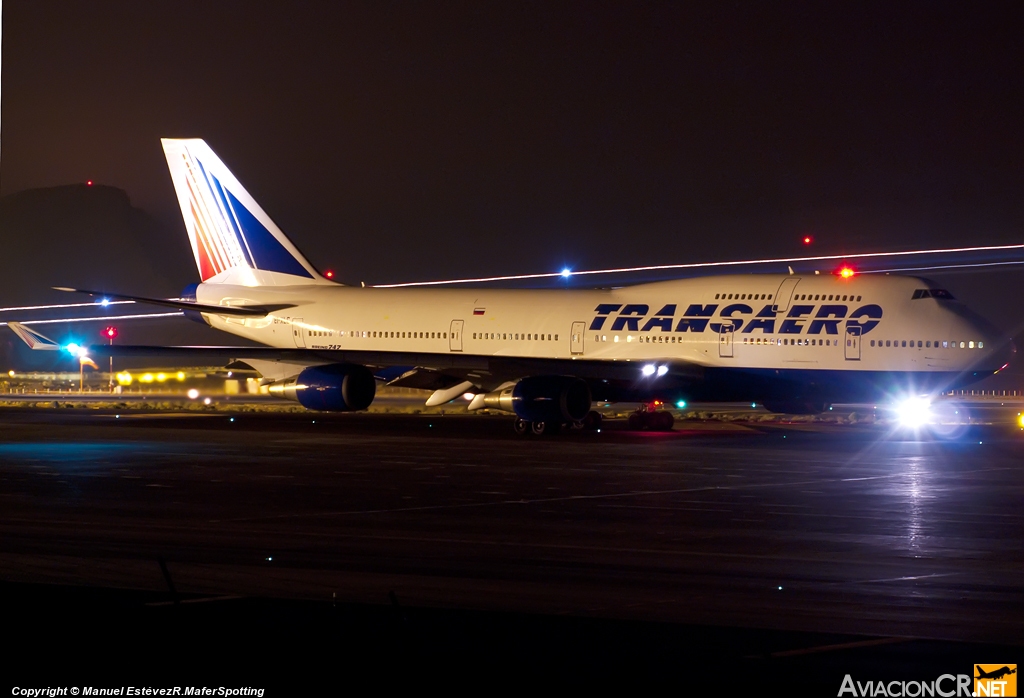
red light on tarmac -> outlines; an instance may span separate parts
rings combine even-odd
[[[111,339],[116,338],[118,334],[117,328],[113,326],[109,326],[104,329],[102,333],[106,338]]]
[[[92,181],[91,179],[86,181],[86,185],[90,187],[93,186],[93,179]]]

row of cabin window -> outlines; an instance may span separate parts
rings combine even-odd
[[[675,335],[642,335],[635,337],[631,335],[627,335],[624,341],[628,343],[635,341],[642,343],[683,343],[684,337]],[[608,342],[609,340],[607,335],[594,335],[594,342]],[[614,334],[611,341],[616,343],[620,341],[620,337]]]
[[[808,339],[786,338],[779,338],[743,337],[743,343],[750,345],[773,346],[839,346],[839,339]]]
[[[448,332],[408,332],[386,331],[350,331],[347,336],[358,338],[395,338],[442,339],[447,339]],[[344,331],[340,335],[345,336]]]
[[[837,301],[852,301],[857,302],[861,301],[862,296],[831,294],[798,294],[792,299],[795,301],[810,300]],[[715,300],[772,300],[772,294],[759,294],[721,293],[715,295]]]
[[[715,298],[717,301],[718,299],[725,300],[731,299],[742,300],[772,300],[772,294],[750,294],[746,293],[742,294],[738,293],[732,294],[734,293],[725,294],[727,293],[716,293]]]
[[[838,340],[821,340],[815,339],[811,340],[783,339],[751,337],[745,337],[742,343],[753,345],[788,345],[833,346],[838,346]],[[646,335],[648,336],[638,336],[635,340],[641,343],[683,343],[684,336]],[[594,342],[608,342],[608,335],[594,335]],[[627,335],[625,342],[635,341],[633,335]],[[620,342],[619,336],[613,336],[613,342]]]
[[[907,340],[885,340],[883,345],[883,340],[877,340],[877,347],[905,347],[914,348],[916,343],[916,348],[929,347],[939,348],[940,344],[939,340],[933,341],[909,340],[909,345]],[[972,341],[965,342],[949,341],[941,341],[941,348],[958,348],[965,349],[984,348],[984,342],[980,341],[976,342]],[[876,340],[871,340],[870,346],[876,346]]]
[[[796,301],[852,301],[856,303],[860,303],[860,296],[853,296],[834,294],[829,294],[826,298],[824,294],[798,294],[792,298]]]
[[[473,333],[473,339],[494,340],[516,340],[539,341],[558,341],[559,334],[529,333]]]

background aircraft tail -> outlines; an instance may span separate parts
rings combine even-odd
[[[207,144],[202,139],[162,139],[162,144],[202,283],[225,283],[252,286],[271,286],[333,283],[320,275],[249,194]]]

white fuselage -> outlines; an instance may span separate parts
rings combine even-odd
[[[326,285],[258,287],[200,284],[196,300],[211,304],[292,304],[264,318],[242,320],[206,314],[211,326],[274,347],[303,347],[311,349],[453,353],[494,356],[641,362],[680,361],[707,367],[949,373],[997,369],[1006,361],[1007,338],[955,300],[914,296],[917,291],[936,288],[934,283],[912,277],[868,275],[845,279],[832,275],[730,275],[660,282],[605,290],[533,290],[470,288],[363,288]]]

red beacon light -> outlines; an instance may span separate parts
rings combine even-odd
[[[324,276],[328,279],[333,279],[335,273],[331,270],[327,270],[324,272]]]
[[[848,279],[853,277],[856,273],[854,269],[848,266],[842,266],[837,272],[838,275],[844,279]]]
[[[117,337],[118,331],[116,327],[112,326],[108,326],[102,332],[103,336],[111,340]]]
[[[813,237],[811,236],[805,236],[802,240],[803,244],[806,245],[810,245],[813,241]]]
[[[86,185],[89,187],[93,186],[94,182],[90,179],[86,181]]]

